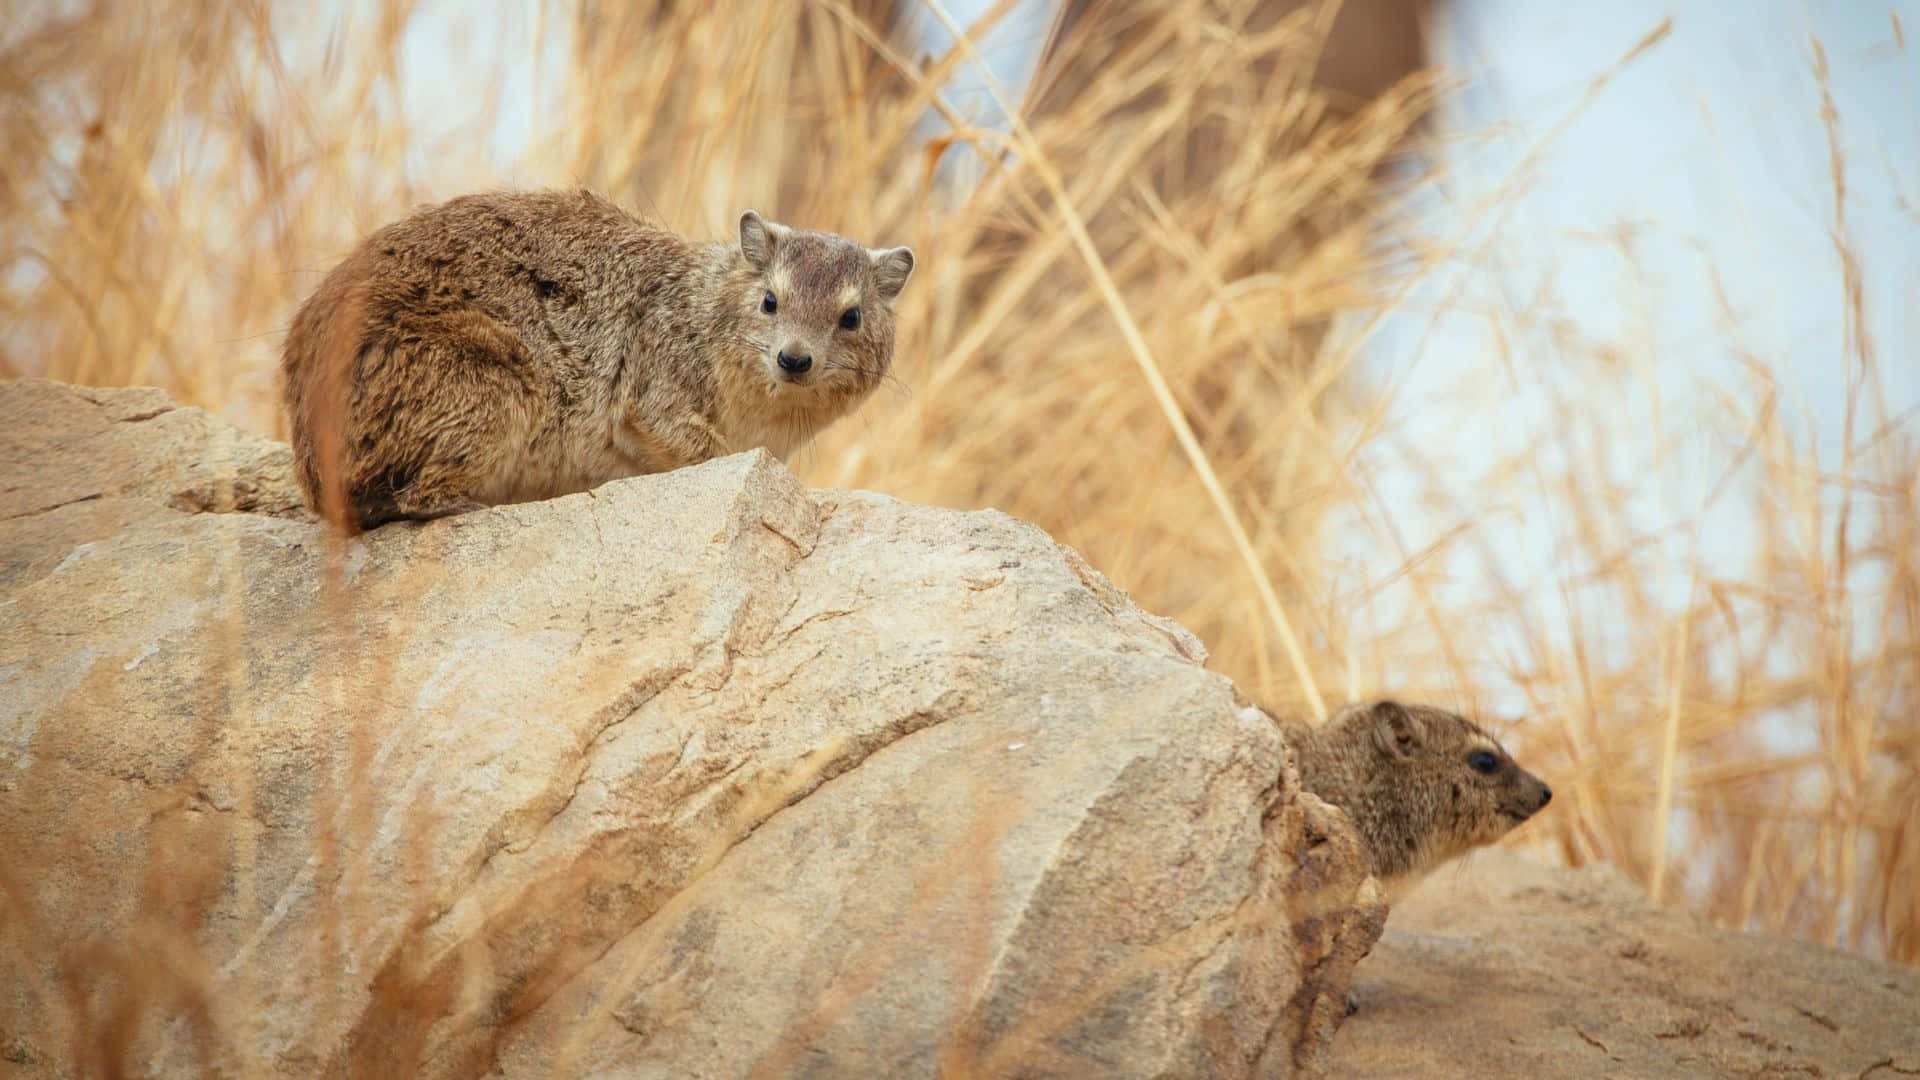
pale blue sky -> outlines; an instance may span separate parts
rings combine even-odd
[[[1574,607],[1623,637],[1650,630],[1607,615],[1609,598],[1568,585],[1587,568],[1567,561],[1565,539],[1583,527],[1556,496],[1571,475],[1619,486],[1630,508],[1620,539],[1649,538],[1640,566],[1672,608],[1686,601],[1695,559],[1732,578],[1756,552],[1749,469],[1709,499],[1741,451],[1739,418],[1757,411],[1763,391],[1745,364],[1755,360],[1782,380],[1782,408],[1819,446],[1823,468],[1838,472],[1849,358],[1831,173],[1811,38],[1825,46],[1847,171],[1846,240],[1861,260],[1868,325],[1892,417],[1920,405],[1915,298],[1920,292],[1920,152],[1914,52],[1899,48],[1889,7],[1873,3],[1661,3],[1633,0],[1574,8],[1508,0],[1466,0],[1439,30],[1439,60],[1469,79],[1468,90],[1447,100],[1443,175],[1430,186],[1429,219],[1437,237],[1467,237],[1464,256],[1431,281],[1367,351],[1370,372],[1393,388],[1394,437],[1371,446],[1361,461],[1395,511],[1407,551],[1420,551],[1462,521],[1479,520],[1473,543],[1450,549],[1445,574],[1461,600],[1509,588],[1532,599],[1539,628],[1571,636]],[[1619,73],[1583,108],[1591,83],[1669,14],[1673,33]],[[1411,494],[1439,487],[1453,504],[1409,511]],[[1520,476],[1489,473],[1531,448],[1534,468]],[[1503,664],[1523,636],[1516,628],[1504,650],[1496,637],[1488,663]],[[1351,569],[1355,585],[1378,570],[1372,548]],[[1860,415],[1856,443],[1889,416]],[[1873,569],[1863,568],[1855,584],[1870,591]],[[1861,495],[1855,511],[1870,515],[1875,502]],[[1390,593],[1379,604],[1405,609]]]
[[[1840,278],[1833,240],[1834,194],[1810,42],[1816,35],[1826,48],[1847,166],[1849,240],[1862,256],[1873,328],[1895,396],[1915,400],[1914,316],[1905,301],[1920,285],[1920,136],[1915,53],[1897,49],[1889,7],[1876,3],[1698,2],[1680,4],[1628,0],[1573,9],[1511,0],[1467,0],[1439,34],[1440,61],[1470,77],[1469,90],[1448,100],[1445,127],[1464,134],[1448,153],[1445,207],[1470,209],[1520,168],[1523,158],[1578,106],[1591,81],[1669,14],[1673,34],[1618,75],[1541,154],[1499,223],[1468,307],[1486,306],[1514,324],[1543,291],[1559,296],[1585,339],[1657,347],[1665,370],[1679,377],[1735,345],[1787,362],[1810,409],[1837,421],[1836,383],[1819,359],[1836,360],[1842,338]],[[1737,335],[1732,337],[1711,283],[1716,274],[1729,300]]]

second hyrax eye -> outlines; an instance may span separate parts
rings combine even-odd
[[[764,294],[761,304],[761,311],[771,314],[777,311],[777,302],[774,295],[769,291]]]
[[[840,318],[839,323],[840,328],[851,331],[860,328],[861,315],[859,307],[846,309]]]

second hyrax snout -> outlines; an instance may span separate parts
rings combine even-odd
[[[1518,765],[1494,744],[1490,746],[1469,741],[1465,750],[1465,764],[1473,775],[1484,778],[1493,794],[1498,812],[1508,817],[1516,825],[1525,821],[1551,801],[1552,792],[1544,782]],[[1396,740],[1391,752],[1402,754],[1411,752]]]
[[[1499,839],[1513,827],[1528,820],[1552,799],[1549,785],[1517,764],[1494,737],[1476,724],[1446,710],[1385,700],[1369,705],[1364,714],[1383,772],[1398,776],[1405,791],[1402,808],[1412,830],[1425,834],[1438,861]]]
[[[1520,766],[1490,733],[1462,716],[1440,708],[1383,700],[1346,707],[1322,724],[1282,723],[1303,787],[1344,812],[1353,823],[1389,896],[1399,896],[1439,864],[1498,840],[1546,807],[1553,796],[1547,783]]]

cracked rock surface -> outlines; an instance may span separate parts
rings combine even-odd
[[[1190,634],[1139,609],[1068,549],[1005,514],[932,509],[866,493],[809,491],[760,451],[551,501],[387,527],[337,545],[300,511],[282,446],[241,436],[152,390],[101,391],[24,381],[0,387],[0,1050],[19,1075],[441,1076],[1287,1076],[1319,1073],[1342,1013],[1353,965],[1378,936],[1382,911],[1349,828],[1296,784],[1275,729],[1213,673]]]
[[[1552,869],[1516,853],[1494,850],[1442,870],[1394,908],[1384,936],[1353,977],[1356,1012],[1335,1038],[1332,1075],[1362,1077],[1840,1077],[1889,1079],[1920,1075],[1920,972],[1796,940],[1716,929],[1685,913],[1653,906],[1633,883],[1611,868]]]

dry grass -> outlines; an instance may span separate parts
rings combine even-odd
[[[883,243],[912,243],[921,266],[903,301],[896,390],[886,391],[796,463],[806,480],[958,507],[994,506],[1040,523],[1151,608],[1195,630],[1222,669],[1258,698],[1301,711],[1360,692],[1530,705],[1508,740],[1560,795],[1525,837],[1578,863],[1602,858],[1720,922],[1818,938],[1911,963],[1920,960],[1919,450],[1911,417],[1888,416],[1841,220],[1834,283],[1856,299],[1844,373],[1853,389],[1840,468],[1822,467],[1781,403],[1778,361],[1759,355],[1707,424],[1721,439],[1727,481],[1685,528],[1650,531],[1632,509],[1640,480],[1670,463],[1646,429],[1590,407],[1586,393],[1652,394],[1653,356],[1571,355],[1601,389],[1565,394],[1553,432],[1500,466],[1498,500],[1462,505],[1440,480],[1387,503],[1359,460],[1383,452],[1421,463],[1350,371],[1360,332],[1393,308],[1424,269],[1461,252],[1393,246],[1406,222],[1375,179],[1408,142],[1436,90],[1418,78],[1361,115],[1343,118],[1297,81],[1251,74],[1311,62],[1317,23],[1305,15],[1256,34],[1238,32],[1246,4],[1174,0],[1165,19],[1130,27],[1097,81],[1002,132],[981,128],[937,90],[964,56],[909,57],[850,4],[736,0],[719,16],[668,4],[603,5],[592,20],[552,4],[525,35],[544,65],[533,146],[503,165],[468,133],[428,137],[403,98],[406,33],[435,9],[386,0],[346,27],[284,7],[161,0],[9,14],[0,35],[1,371],[100,384],[157,384],[257,431],[283,435],[273,381],[279,331],[302,296],[361,233],[420,202],[506,182],[587,184],[698,235],[725,236],[742,206]],[[1535,581],[1464,599],[1447,586],[1448,554],[1489,548],[1494,501],[1560,521],[1551,617]],[[1402,519],[1416,508],[1461,524],[1433,549],[1401,550]],[[1752,559],[1725,560],[1700,541],[1724,515],[1751,530]],[[1389,585],[1412,598],[1386,625],[1352,616]],[[1342,554],[1396,551],[1354,571]],[[1631,467],[1594,448],[1641,448]]]

